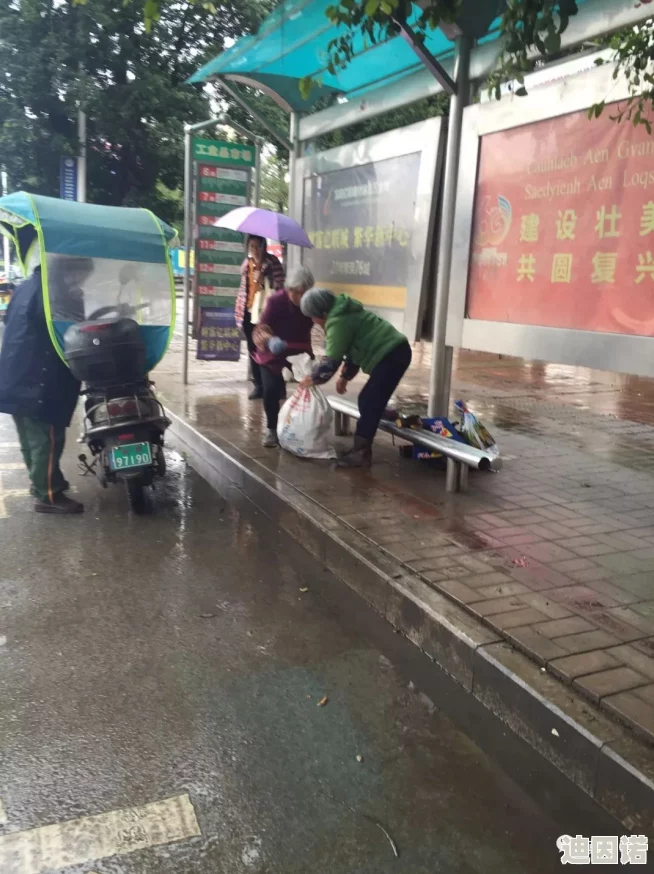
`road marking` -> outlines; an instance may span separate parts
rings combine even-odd
[[[48,871],[95,862],[108,857],[127,854],[150,847],[173,843],[202,835],[188,793],[143,806],[114,811],[6,835],[0,836],[0,871],[4,874],[44,874]]]
[[[3,801],[0,798],[0,826],[4,826],[8,821],[8,819]]]
[[[9,449],[20,448],[20,443],[16,442],[0,442],[0,449]]]
[[[24,463],[14,462],[0,462],[0,471],[23,470],[27,473]]]

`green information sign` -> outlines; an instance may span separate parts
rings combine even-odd
[[[233,310],[239,289],[241,276],[240,272],[244,254],[244,234],[215,226],[217,219],[236,208],[250,204],[251,169],[255,162],[255,150],[253,146],[196,138],[192,141],[195,164],[196,192],[195,200],[196,220],[195,269],[197,310],[213,307]]]
[[[210,162],[227,166],[254,167],[255,159],[255,151],[253,146],[195,137],[193,141],[193,160],[200,162]]]

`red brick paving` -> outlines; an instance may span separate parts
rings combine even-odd
[[[401,562],[503,635],[516,646],[654,743],[654,381],[462,352],[456,360],[455,396],[463,396],[496,436],[506,462],[500,475],[471,474],[468,494],[446,495],[443,473],[401,458],[386,436],[379,437],[372,472],[333,472],[327,464],[300,461],[280,452],[261,449],[261,407],[245,398],[244,364],[191,363],[191,387],[185,398],[179,384],[179,342],[157,372],[159,389],[168,403],[210,436],[212,431],[235,444]],[[403,409],[424,409],[428,380],[428,352],[426,348],[414,357],[414,364],[398,393]]]

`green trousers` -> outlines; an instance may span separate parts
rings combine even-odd
[[[69,487],[60,469],[60,461],[64,446],[66,429],[23,416],[14,416],[22,453],[29,475],[32,487],[32,494],[41,501],[52,503],[55,497]]]

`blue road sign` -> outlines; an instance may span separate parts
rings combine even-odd
[[[65,157],[61,157],[60,164],[60,198],[65,200],[76,201],[78,192],[78,165],[77,158]]]

